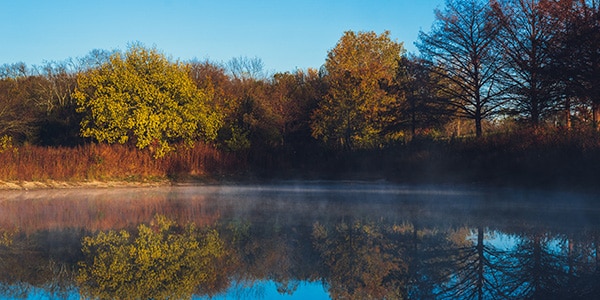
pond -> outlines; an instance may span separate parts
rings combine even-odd
[[[591,193],[442,186],[408,186],[377,182],[286,182],[256,185],[183,186],[154,188],[0,191],[0,299],[154,298],[233,299],[393,299],[592,298],[600,293],[600,198]]]

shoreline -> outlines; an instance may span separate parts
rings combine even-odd
[[[599,186],[587,184],[574,185],[570,184],[560,184],[556,182],[552,184],[540,184],[509,181],[510,182],[455,180],[434,180],[421,178],[410,180],[395,178],[361,176],[339,177],[321,177],[317,178],[309,177],[288,177],[284,176],[279,178],[248,176],[250,177],[219,178],[200,178],[168,179],[140,181],[113,180],[67,181],[50,180],[40,181],[8,181],[0,180],[0,196],[5,192],[9,192],[55,190],[68,190],[85,189],[106,190],[140,188],[154,188],[188,186],[203,186],[241,184],[269,184],[285,182],[310,182],[314,181],[337,182],[365,182],[397,184],[411,186],[431,186],[464,187],[514,189],[557,191],[599,192]]]
[[[123,188],[146,187],[157,187],[170,186],[176,184],[174,181],[167,180],[147,182],[137,181],[102,181],[98,180],[88,181],[57,181],[53,180],[39,181],[4,181],[0,180],[0,192],[5,191],[25,191],[32,190],[55,189],[68,189],[89,188],[102,189]]]

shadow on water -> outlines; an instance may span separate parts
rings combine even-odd
[[[382,183],[342,182],[285,182],[270,185],[192,186],[134,189],[3,192],[0,196],[0,294],[5,298],[78,298],[82,295],[102,299],[152,298],[158,299],[218,297],[241,299],[270,298],[377,299],[432,299],[555,298],[587,299],[600,293],[600,203],[594,195],[580,193],[430,186],[401,186]]]

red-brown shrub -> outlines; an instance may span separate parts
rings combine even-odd
[[[70,181],[93,180],[149,180],[173,177],[200,176],[208,176],[234,172],[236,167],[240,167],[239,163],[234,154],[222,152],[209,145],[198,143],[191,147],[180,146],[177,151],[161,159],[156,159],[147,151],[126,145],[91,144],[72,148],[64,147],[46,147],[25,145],[19,148],[15,148],[0,152],[0,180],[11,181],[40,181],[49,180]]]

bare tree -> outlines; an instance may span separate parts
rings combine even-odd
[[[110,61],[110,56],[114,54],[117,51],[113,50],[95,49],[91,51],[85,56],[77,59],[76,71],[79,73],[83,72],[87,70],[97,68]]]
[[[430,33],[420,32],[417,45],[424,58],[429,62],[431,70],[444,79],[442,91],[448,99],[450,105],[455,107],[457,116],[463,118],[472,119],[475,123],[477,137],[482,136],[482,120],[494,115],[504,103],[503,90],[499,84],[499,71],[502,67],[502,61],[497,49],[498,28],[489,5],[484,0],[447,0],[444,11],[436,10],[436,20]]]
[[[600,126],[600,75],[600,51],[600,21],[600,1],[588,0],[569,0],[565,1],[552,2],[550,13],[556,25],[554,40],[551,50],[552,66],[550,72],[550,76],[559,82],[559,86],[564,89],[566,117],[567,125],[570,125],[570,111],[571,99],[576,100],[574,104],[584,106],[586,110],[591,108],[591,117],[593,125],[597,130]]]
[[[228,70],[233,78],[244,81],[250,79],[257,80],[261,80],[267,78],[267,76],[264,70],[264,64],[261,59],[256,57],[252,58],[242,56],[233,58],[226,64]]]
[[[20,80],[13,78],[0,79],[0,137],[7,135],[21,139],[32,134],[35,114],[35,110],[31,108],[30,98],[28,94],[28,88],[31,81],[26,79]]]
[[[41,66],[36,68],[37,74],[46,80],[40,82],[39,88],[40,92],[40,98],[37,99],[38,104],[45,109],[48,114],[58,107],[64,107],[73,104],[74,102],[71,97],[71,95],[77,84],[78,64],[76,60],[72,59],[61,61],[50,61],[46,62]]]
[[[501,0],[492,2],[492,7],[502,29],[500,33],[502,41],[502,51],[506,64],[503,74],[506,80],[507,88],[514,100],[515,113],[526,117],[532,126],[537,127],[545,115],[556,107],[558,84],[547,74],[552,61],[550,50],[554,36],[559,32],[548,12],[551,0]]]
[[[17,62],[19,63],[8,64],[4,64],[0,66],[0,79],[6,79],[11,78],[15,79],[22,78],[26,77],[30,75],[30,70],[25,63],[21,62]]]
[[[413,138],[417,135],[419,130],[435,128],[441,128],[443,124],[447,123],[449,118],[453,113],[452,107],[448,106],[448,100],[440,94],[439,89],[441,85],[441,78],[430,70],[421,58],[412,56],[410,57],[403,57],[400,61],[400,66],[397,80],[400,93],[404,93],[406,101],[403,101],[400,106],[399,121],[396,126],[409,130]]]

